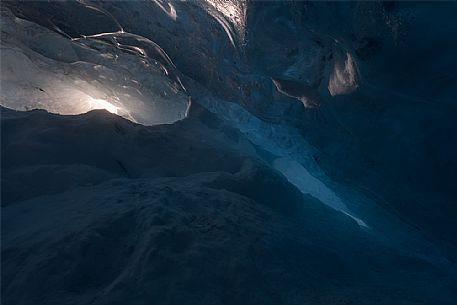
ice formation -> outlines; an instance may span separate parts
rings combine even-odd
[[[136,122],[148,125],[164,123],[171,123],[184,118],[189,106],[189,100],[171,61],[164,51],[149,39],[124,32],[102,33],[71,40],[36,24],[4,13],[1,20],[2,24],[1,80],[2,84],[1,105],[20,110],[42,109],[61,114],[75,114],[84,113],[94,109],[105,109]]]
[[[345,57],[340,61],[335,62],[334,69],[330,77],[328,88],[329,91],[332,96],[351,93],[359,86],[358,81],[357,68],[353,58],[349,53],[346,53]]]

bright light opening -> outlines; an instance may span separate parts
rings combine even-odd
[[[88,107],[90,110],[99,109],[104,109],[114,114],[118,114],[119,107],[117,107],[110,103],[105,100],[101,99],[95,99],[91,97],[89,97],[88,104],[89,104]]]

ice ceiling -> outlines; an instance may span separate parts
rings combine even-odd
[[[84,113],[94,109],[104,109],[136,122],[148,125],[171,122],[184,118],[189,106],[189,99],[179,78],[174,72],[174,64],[162,49],[147,38],[127,33],[122,30],[77,38],[66,37],[38,25],[3,12],[1,23],[2,33],[1,68],[1,105],[18,110],[45,109],[50,112],[67,115]]]
[[[81,34],[69,33],[42,15],[37,23],[23,19],[12,13],[6,8],[2,9],[1,96],[1,105],[18,110],[45,109],[54,113],[69,115],[83,113],[95,109],[104,109],[138,123],[149,125],[174,122],[185,117],[190,107],[190,95],[181,81],[182,72],[193,77],[197,72],[197,81],[212,90],[225,91],[214,79],[218,79],[230,91],[228,100],[246,104],[262,98],[265,93],[258,92],[246,97],[246,86],[259,80],[240,80],[238,75],[243,65],[247,65],[244,47],[247,42],[247,4],[243,2],[211,0],[191,3],[156,0],[149,3],[128,4],[133,8],[153,12],[162,12],[171,31],[178,41],[186,33],[180,33],[184,28],[188,30],[189,45],[175,45],[174,49],[183,47],[182,57],[199,56],[198,62],[205,67],[188,67],[189,62],[177,68],[164,49],[149,38],[136,34],[141,31],[143,23],[149,25],[157,16],[146,16],[137,20],[126,13],[114,17],[104,6],[114,9],[115,5],[83,1],[73,3],[75,13],[63,22],[75,22],[73,29],[81,28]],[[256,57],[265,60],[266,73],[274,77],[267,80],[270,88],[276,88],[278,93],[297,99],[306,107],[315,107],[319,105],[322,91],[329,92],[332,96],[350,93],[358,87],[358,70],[352,55],[340,46],[332,46],[336,58],[328,64],[321,60],[328,48],[320,48],[310,36],[304,36],[302,42],[274,41],[269,35],[279,30],[294,31],[287,22],[280,19],[268,23],[274,28],[268,29],[259,36],[269,47],[262,47]],[[199,8],[198,17],[208,19],[212,24],[206,25],[197,19],[189,20],[195,8]],[[276,54],[290,44],[294,54],[285,58]],[[201,26],[208,26],[208,37],[200,37]],[[135,29],[126,31],[121,23],[127,23]],[[220,48],[219,59],[206,52],[217,53]],[[272,16],[260,16],[259,20],[268,19]],[[162,34],[148,32],[148,37]],[[157,23],[159,28],[163,27],[161,18]],[[330,45],[336,43],[328,38]],[[169,35],[165,28],[161,31]],[[46,27],[41,22],[48,22]],[[167,36],[170,41],[174,36]]]

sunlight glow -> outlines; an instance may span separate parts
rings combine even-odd
[[[88,101],[87,101],[89,105],[88,106],[90,110],[99,109],[104,109],[114,114],[118,114],[119,107],[117,107],[110,103],[105,100],[101,99],[95,99],[91,97],[89,97]]]

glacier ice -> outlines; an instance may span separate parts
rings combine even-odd
[[[79,114],[95,109],[105,109],[136,122],[148,125],[173,122],[185,118],[189,105],[189,99],[170,59],[163,50],[150,40],[140,36],[123,32],[103,33],[71,40],[34,23],[3,13],[1,20],[2,24],[1,80],[2,84],[1,105],[18,110],[42,109],[61,114]]]

